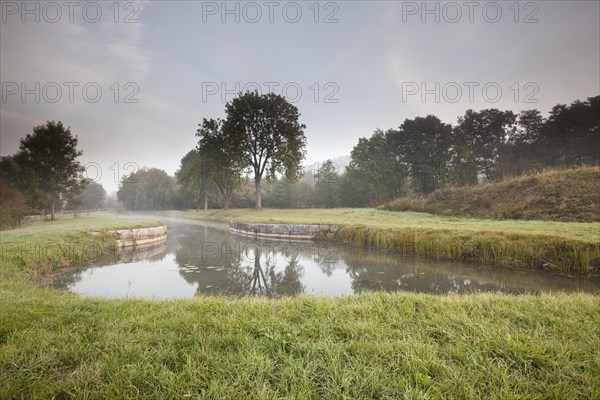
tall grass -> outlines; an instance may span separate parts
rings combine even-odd
[[[468,261],[513,268],[542,268],[555,269],[564,272],[588,273],[600,271],[600,245],[588,242],[575,241],[561,238],[542,236],[513,234],[508,235],[492,232],[464,233],[460,234],[452,231],[417,229],[387,230],[366,227],[343,227],[334,234],[322,235],[319,240],[331,240],[351,245],[382,249],[399,253],[430,257],[442,260]]]

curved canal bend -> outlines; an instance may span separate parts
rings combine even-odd
[[[183,298],[205,295],[223,295],[236,296],[259,295],[275,297],[309,294],[321,296],[338,296],[355,294],[365,291],[404,291],[440,294],[483,292],[498,292],[515,294],[557,291],[577,291],[600,292],[600,280],[583,277],[574,277],[543,271],[528,271],[488,268],[475,264],[438,261],[416,257],[386,254],[380,251],[353,248],[336,244],[307,241],[287,241],[259,240],[230,233],[228,225],[181,220],[152,216],[143,217],[162,220],[170,228],[166,242],[158,246],[137,250],[128,250],[106,255],[80,269],[62,272],[52,276],[49,285],[83,295],[114,298],[137,297],[162,299]]]

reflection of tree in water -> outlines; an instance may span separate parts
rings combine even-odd
[[[257,251],[254,256],[254,265],[251,273],[246,274],[251,275],[247,290],[245,294],[254,296],[257,295],[263,295],[269,297],[294,296],[303,293],[304,286],[301,281],[302,275],[302,268],[298,263],[297,259],[291,260],[286,266],[283,272],[276,272],[275,269],[276,264],[268,259],[265,263],[264,269],[261,265],[261,252]]]
[[[197,295],[217,294],[243,296],[248,295],[259,295],[271,297],[277,297],[287,295],[296,295],[303,292],[304,288],[301,281],[303,271],[297,259],[288,260],[273,244],[257,242],[230,236],[229,232],[211,229],[204,232],[196,230],[195,234],[179,236],[179,245],[175,249],[175,259],[179,267],[179,273],[188,282],[197,284]],[[282,261],[286,263],[283,271],[278,272],[282,265]]]

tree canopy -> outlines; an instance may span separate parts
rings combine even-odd
[[[117,195],[118,199],[122,202],[124,207],[129,210],[155,210],[173,208],[175,197],[175,184],[174,179],[162,170],[154,168],[143,168],[122,178]]]
[[[64,126],[62,122],[49,121],[45,124],[35,127],[32,134],[27,134],[20,142],[19,151],[13,156],[4,160],[3,165],[9,172],[3,172],[4,176],[8,178],[12,185],[21,191],[33,207],[50,211],[51,220],[55,220],[56,207],[62,205],[62,201],[79,193],[86,184],[82,174],[86,170],[77,159],[82,155],[82,151],[77,149],[78,138],[72,134],[70,128]]]
[[[281,173],[288,179],[292,181],[297,180],[300,174],[301,163],[305,155],[306,140],[304,133],[305,125],[299,123],[299,113],[297,107],[287,101],[284,97],[271,93],[260,95],[256,92],[241,94],[226,105],[226,113],[227,117],[223,124],[224,143],[231,152],[240,155],[240,164],[242,168],[250,167],[254,175],[255,191],[255,208],[263,207],[260,190],[262,177],[274,179],[277,173]]]

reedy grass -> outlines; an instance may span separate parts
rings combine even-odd
[[[430,229],[450,231],[457,233],[492,232],[507,234],[542,235],[593,242],[600,242],[600,223],[596,222],[589,223],[542,221],[504,220],[481,219],[456,216],[442,216],[419,212],[398,212],[367,208],[300,209],[264,209],[242,209],[195,211],[160,211],[153,214],[193,219],[225,222],[238,221],[253,223],[310,224],[321,224],[388,229],[402,229],[407,228]]]
[[[321,240],[332,240],[347,244],[388,250],[402,254],[410,254],[444,260],[467,261],[512,268],[542,268],[554,269],[564,272],[586,274],[600,271],[600,245],[588,242],[571,240],[555,237],[516,234],[506,235],[493,232],[464,233],[460,234],[451,231],[419,229],[385,230],[376,228],[358,227],[343,227],[335,233],[321,237]]]

